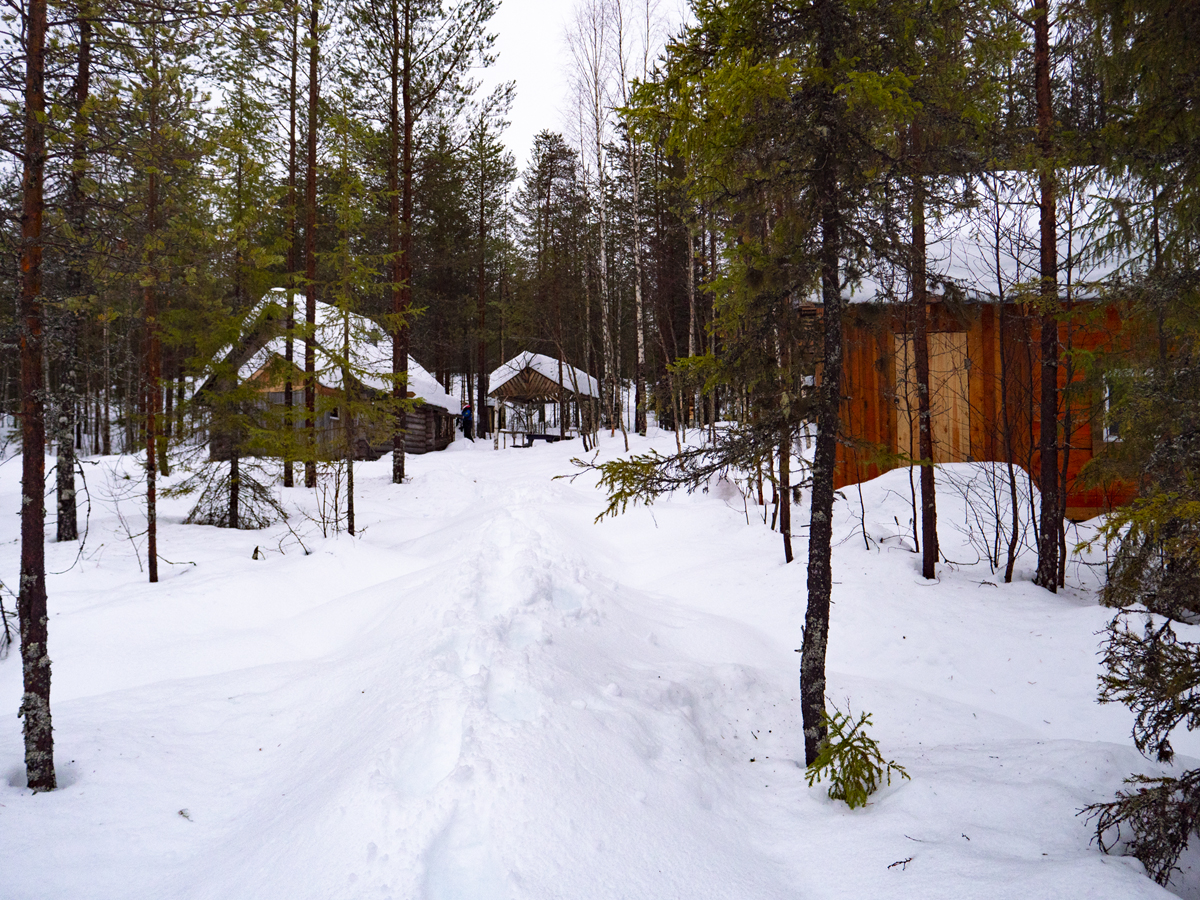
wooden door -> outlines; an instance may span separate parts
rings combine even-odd
[[[970,459],[970,409],[968,388],[967,337],[966,332],[930,332],[928,336],[930,370],[931,420],[935,463],[961,462]],[[895,338],[897,425],[897,451],[909,454],[914,459],[919,458],[917,409],[917,394],[911,335],[897,334]]]

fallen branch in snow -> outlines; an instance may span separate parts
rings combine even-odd
[[[195,567],[197,566],[197,563],[193,561],[189,561],[175,562],[167,559],[160,554],[158,554],[157,559],[169,565],[176,566],[185,566],[189,565]]]
[[[913,861],[913,857],[908,857],[908,858],[894,862],[886,868],[891,869],[897,866],[901,867],[902,871],[906,870],[907,864]]]

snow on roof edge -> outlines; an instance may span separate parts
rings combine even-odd
[[[495,369],[489,376],[489,391],[494,391],[529,367],[556,384],[559,384],[559,359],[528,351],[524,351]],[[582,396],[599,398],[599,386],[597,380],[583,371],[562,361],[562,369],[565,382],[561,386]]]

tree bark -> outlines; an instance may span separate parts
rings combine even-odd
[[[164,405],[162,432],[166,443],[172,438],[174,421],[175,401],[174,379],[171,375],[167,375],[163,385]],[[173,372],[177,365],[170,354],[164,362],[164,369]]]
[[[234,432],[231,436],[230,465],[230,481],[229,504],[227,524],[230,529],[238,529],[240,525],[240,473],[239,436],[234,428]]]
[[[408,360],[410,337],[408,315],[411,304],[411,249],[414,99],[411,71],[412,13],[411,2],[403,1],[403,22],[394,2],[392,8],[393,39],[391,63],[391,84],[389,178],[389,250],[393,255],[392,311],[394,317],[393,358],[393,397],[396,405],[393,444],[392,482],[401,484],[405,476],[406,437],[405,433]]]
[[[145,421],[147,487],[146,492],[147,516],[147,549],[149,581],[154,584],[158,581],[157,552],[157,531],[156,486],[158,462],[157,457],[157,414],[160,395],[160,343],[157,319],[157,298],[153,283],[143,288],[145,326],[147,335],[145,359],[146,400]],[[157,212],[157,176],[152,172],[149,177],[148,202],[148,217],[153,224]]]
[[[779,523],[784,547],[785,563],[792,563],[793,557],[791,526],[792,521],[791,512],[790,468],[791,433],[789,428],[785,427],[780,441],[779,460]]]
[[[342,380],[343,400],[341,412],[343,423],[345,447],[345,460],[347,468],[347,533],[354,537],[355,531],[354,465],[355,449],[355,415],[352,411],[351,396],[351,374],[349,362],[351,354],[350,327],[350,314],[343,311],[342,360]],[[345,235],[344,239],[349,241],[349,235]]]
[[[636,333],[635,405],[634,430],[643,437],[647,431],[647,421],[645,387],[645,371],[646,367],[644,309],[642,289],[643,279],[643,265],[641,251],[640,174],[641,152],[637,142],[630,140],[629,145],[631,158],[633,237],[635,321]]]
[[[1039,190],[1040,198],[1040,333],[1039,486],[1041,495],[1038,549],[1037,583],[1052,592],[1057,592],[1060,524],[1057,445],[1058,441],[1058,385],[1059,349],[1057,310],[1057,241],[1054,179],[1050,170],[1053,152],[1053,112],[1051,103],[1049,33],[1049,0],[1035,0],[1035,51],[1034,55],[1038,145],[1040,154]]]
[[[155,52],[152,64],[148,133],[149,137],[146,221],[147,239],[145,283],[143,289],[143,312],[145,332],[144,363],[145,420],[147,547],[147,568],[150,583],[158,583],[157,553],[157,414],[160,397],[161,351],[158,322],[154,244],[157,230],[158,185],[156,148],[159,122],[158,98],[161,88],[158,58]]]
[[[289,151],[288,174],[288,283],[285,338],[284,423],[285,429],[283,487],[294,487],[294,465],[293,461],[295,430],[294,392],[292,377],[294,358],[294,339],[297,273],[299,261],[297,210],[298,206],[297,187],[298,158],[297,121],[298,116],[299,0],[293,0],[291,8],[291,27],[289,89]]]
[[[60,377],[59,410],[56,426],[57,457],[56,474],[57,515],[56,520],[56,540],[62,542],[78,540],[77,505],[75,483],[76,454],[74,436],[78,402],[78,316],[71,307],[63,309],[63,355],[65,370]],[[81,3],[77,16],[79,39],[75,85],[74,134],[72,150],[72,164],[67,187],[67,215],[70,222],[77,253],[83,253],[79,246],[85,226],[83,179],[86,163],[86,103],[90,92],[91,22],[86,6]],[[77,302],[86,292],[86,264],[78,256],[73,261],[70,274],[72,301]]]
[[[69,542],[78,540],[78,530],[75,473],[77,459],[74,435],[77,415],[77,392],[78,318],[70,308],[62,310],[62,345],[63,361],[58,394],[58,408],[54,430],[56,446],[56,541]]]
[[[488,433],[487,400],[486,353],[486,207],[485,126],[484,116],[481,112],[479,127],[479,223],[478,232],[479,250],[477,288],[478,293],[477,304],[478,321],[477,326],[477,341],[478,401],[475,413],[476,433],[477,437],[486,437]]]
[[[23,717],[27,784],[35,793],[56,788],[50,703],[50,661],[47,648],[48,620],[44,556],[44,511],[45,441],[43,359],[44,345],[42,283],[44,176],[46,158],[44,69],[47,16],[46,0],[29,0],[26,36],[26,67],[20,269],[22,460],[21,557],[18,603],[24,692],[18,715]]]
[[[918,397],[918,423],[920,466],[922,572],[924,579],[933,580],[936,576],[936,567],[939,557],[932,431],[928,331],[925,208],[925,194],[923,176],[918,172],[913,178],[912,217],[912,261],[911,286],[914,308],[913,351]],[[920,129],[914,124],[914,153],[921,154]]]
[[[828,733],[824,723],[825,673],[832,585],[831,557],[832,517],[843,351],[843,309],[839,273],[841,230],[839,202],[839,178],[834,134],[838,116],[831,89],[822,86],[821,111],[823,134],[817,152],[815,195],[821,235],[820,261],[824,327],[822,377],[818,394],[817,431],[814,455],[807,585],[808,597],[801,657],[801,701],[806,763],[813,764]],[[819,0],[820,29],[819,50],[821,66],[831,68],[834,61],[833,15],[836,0]]]
[[[306,197],[306,231],[305,236],[306,280],[305,389],[305,424],[306,436],[305,487],[315,488],[317,479],[316,464],[315,400],[316,392],[315,363],[316,275],[316,205],[317,201],[316,180],[319,95],[318,67],[319,57],[319,0],[310,0],[308,129],[307,140]]]
[[[601,331],[603,358],[602,375],[600,387],[609,420],[610,433],[617,428],[620,413],[620,403],[614,404],[613,392],[620,389],[616,378],[614,346],[609,305],[609,287],[607,257],[607,209],[605,199],[603,160],[600,127],[599,94],[595,97],[596,116],[595,158],[597,167],[598,207],[599,230],[598,239],[598,252],[599,304],[601,316]]]
[[[109,318],[106,313],[102,323],[104,383],[103,398],[103,420],[100,425],[102,442],[101,447],[102,454],[106,456],[111,455],[111,422],[112,388],[111,355],[109,332]]]
[[[689,309],[688,358],[696,356],[697,316],[695,270],[695,236],[690,223],[687,227],[687,261],[686,280]],[[689,385],[688,409],[686,411],[686,425],[696,425],[699,417],[699,405],[697,392]]]

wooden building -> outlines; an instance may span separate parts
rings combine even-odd
[[[1039,362],[1040,320],[1019,304],[978,301],[949,302],[935,299],[929,305],[928,339],[934,463],[1010,460],[1035,476],[1039,469]],[[839,445],[835,483],[839,487],[863,481],[920,456],[917,446],[917,399],[909,313],[903,304],[851,303],[846,312],[841,416],[843,441]],[[1059,323],[1060,346],[1065,347],[1058,375],[1061,397],[1058,427],[1066,465],[1067,517],[1084,520],[1129,500],[1134,493],[1130,484],[1086,485],[1080,476],[1082,468],[1116,438],[1105,427],[1106,386],[1102,380],[1073,367],[1074,352],[1093,356],[1121,351],[1123,321],[1116,305],[1077,301]]]
[[[352,428],[355,459],[376,459],[391,450],[393,425],[389,416],[362,414],[378,401],[381,407],[391,395],[392,339],[379,324],[364,316],[344,315],[333,306],[318,301],[315,332],[315,427],[318,456],[330,457],[342,452],[347,428],[343,416],[353,407],[360,409]],[[239,384],[255,386],[264,406],[282,408],[285,398],[285,385],[290,367],[296,428],[304,427],[304,342],[298,338],[294,343],[293,363],[285,360],[284,291],[272,290],[247,317],[241,341],[223,354],[222,376],[213,376],[202,390],[218,389],[236,373]],[[413,409],[405,414],[406,453],[417,455],[443,449],[455,440],[458,405],[442,387],[411,355],[408,366],[408,397],[416,401]],[[214,435],[210,443],[213,456],[222,458],[229,453],[220,435]],[[347,367],[351,371],[343,386],[343,372]],[[346,403],[347,391],[354,402]]]
[[[599,386],[595,378],[563,361],[541,354],[523,352],[494,370],[489,377],[490,397],[497,401],[498,427],[503,430],[542,434],[555,430],[562,436],[590,429],[599,399]]]

